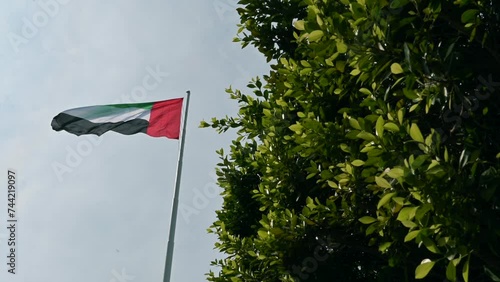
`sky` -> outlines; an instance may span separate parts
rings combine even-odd
[[[251,47],[243,49],[231,39],[236,35],[238,19],[235,9],[237,0],[12,0],[0,2],[0,175],[0,278],[1,282],[89,282],[162,281],[179,145],[177,140],[150,137],[144,134],[126,136],[111,132],[100,137],[72,135],[66,132],[54,132],[50,125],[52,118],[60,112],[71,108],[94,105],[155,101],[185,96],[187,90],[191,91],[177,224],[172,275],[172,281],[204,281],[212,260],[222,257],[213,247],[217,237],[205,231],[215,220],[215,210],[221,207],[220,189],[216,184],[215,167],[218,160],[215,150],[228,147],[235,133],[217,134],[213,129],[198,129],[200,121],[237,113],[237,104],[223,91],[229,86],[244,90],[249,79],[267,73],[269,68],[261,54]],[[8,180],[9,170],[15,172],[15,203],[14,207],[15,229],[8,220]],[[12,261],[11,241],[15,241],[14,264],[7,264]]]

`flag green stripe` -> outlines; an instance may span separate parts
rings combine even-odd
[[[151,110],[153,106],[154,103],[152,102],[147,102],[149,103],[144,103],[126,104],[120,104],[106,105],[106,106],[118,108],[139,108]]]

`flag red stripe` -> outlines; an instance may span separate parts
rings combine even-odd
[[[154,137],[165,137],[173,139],[179,139],[180,131],[180,127],[182,107],[183,98],[173,99],[164,101],[156,102],[153,104],[149,121],[149,125],[147,129],[147,134]]]

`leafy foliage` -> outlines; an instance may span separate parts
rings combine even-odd
[[[241,107],[238,115],[201,123],[203,127],[211,126],[221,132],[236,127],[238,134],[227,155],[220,149],[221,162],[217,169],[220,184],[224,189],[224,207],[217,213],[218,219],[209,230],[220,237],[216,247],[228,255],[225,259],[213,261],[222,271],[208,274],[208,281],[410,281],[417,279],[432,281],[495,281],[500,275],[500,134],[500,107],[499,2],[475,0],[338,0],[272,1],[242,0],[240,9],[243,25],[250,33],[242,38],[244,47],[251,42],[269,58],[277,59],[268,76],[253,79],[248,86],[254,92],[251,96],[230,88],[226,91]],[[259,17],[265,6],[281,11],[279,21],[266,16]],[[276,37],[261,31],[275,25],[280,35]],[[291,30],[292,14],[301,15],[294,22]]]
[[[238,3],[245,6],[237,9],[240,16],[240,28],[238,33],[242,33],[240,37],[234,40],[238,42],[241,41],[244,47],[250,43],[257,47],[260,52],[265,55],[268,61],[272,59],[277,59],[283,54],[292,55],[298,44],[294,41],[293,34],[293,27],[291,24],[294,19],[303,18],[306,14],[305,4],[301,4],[302,0],[285,0],[281,1],[271,0],[240,0]]]

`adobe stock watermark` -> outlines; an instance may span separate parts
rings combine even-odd
[[[487,100],[500,86],[500,81],[494,81],[492,75],[490,74],[487,79],[480,75],[477,79],[479,83],[475,88],[474,92],[474,96],[470,96],[466,97],[460,101],[462,103],[453,103],[452,109],[448,109],[443,115],[443,119],[445,123],[454,123],[453,131],[461,127],[462,119],[466,119],[470,117],[470,113],[476,111],[479,107],[479,100]],[[438,128],[436,131],[440,134],[441,138],[441,142],[444,142],[448,137],[442,128]]]
[[[207,208],[213,198],[219,197],[222,190],[216,183],[217,179],[215,175],[209,172],[209,176],[213,180],[206,183],[202,189],[195,188],[193,191],[194,195],[192,199],[190,204],[180,203],[179,206],[179,210],[185,222],[189,224],[193,215],[198,215],[203,210]]]
[[[23,17],[21,20],[22,24],[20,34],[11,31],[6,35],[13,49],[16,54],[20,51],[20,47],[29,43],[29,41],[35,37],[39,33],[40,29],[46,27],[49,23],[50,19],[56,17],[60,13],[61,7],[68,4],[71,0],[38,0],[37,2],[39,9],[37,9],[30,18],[28,17]]]
[[[84,158],[90,155],[95,147],[100,145],[102,141],[102,138],[95,135],[84,135],[81,140],[79,140],[75,146],[71,146],[67,145],[65,148],[66,154],[64,161],[52,161],[51,166],[60,184],[63,180],[65,175],[74,171],[77,167],[81,165],[84,160]],[[119,104],[128,103],[143,102],[147,96],[148,93],[158,88],[161,83],[169,76],[169,73],[163,72],[158,64],[154,67],[148,66],[145,69],[147,74],[143,77],[140,85],[133,87],[129,93],[122,94],[120,98],[115,100],[111,104]]]
[[[240,75],[240,77],[245,79],[251,77],[250,73],[249,72],[246,68],[242,67],[242,65],[238,64],[234,64],[234,59],[229,56],[226,51],[224,51],[220,46],[218,49],[218,52],[221,58],[225,61],[232,64],[236,70]]]
[[[301,265],[292,265],[292,273],[290,273],[295,282],[298,282],[306,280],[311,276],[309,275],[313,273],[317,270],[320,263],[326,261],[330,255],[327,250],[330,245],[326,242],[320,238],[318,238],[318,244],[315,248],[312,256],[307,257],[303,260]]]
[[[231,18],[237,18],[238,13],[237,15],[236,11],[238,0],[216,0],[213,2],[213,6],[219,18],[219,20],[223,21],[228,18],[227,17],[225,13],[230,12],[231,16]]]
[[[133,281],[135,278],[135,276],[128,275],[125,268],[122,268],[121,272],[116,271],[118,270],[113,269],[111,272],[113,278],[110,279],[109,282],[122,282]]]

